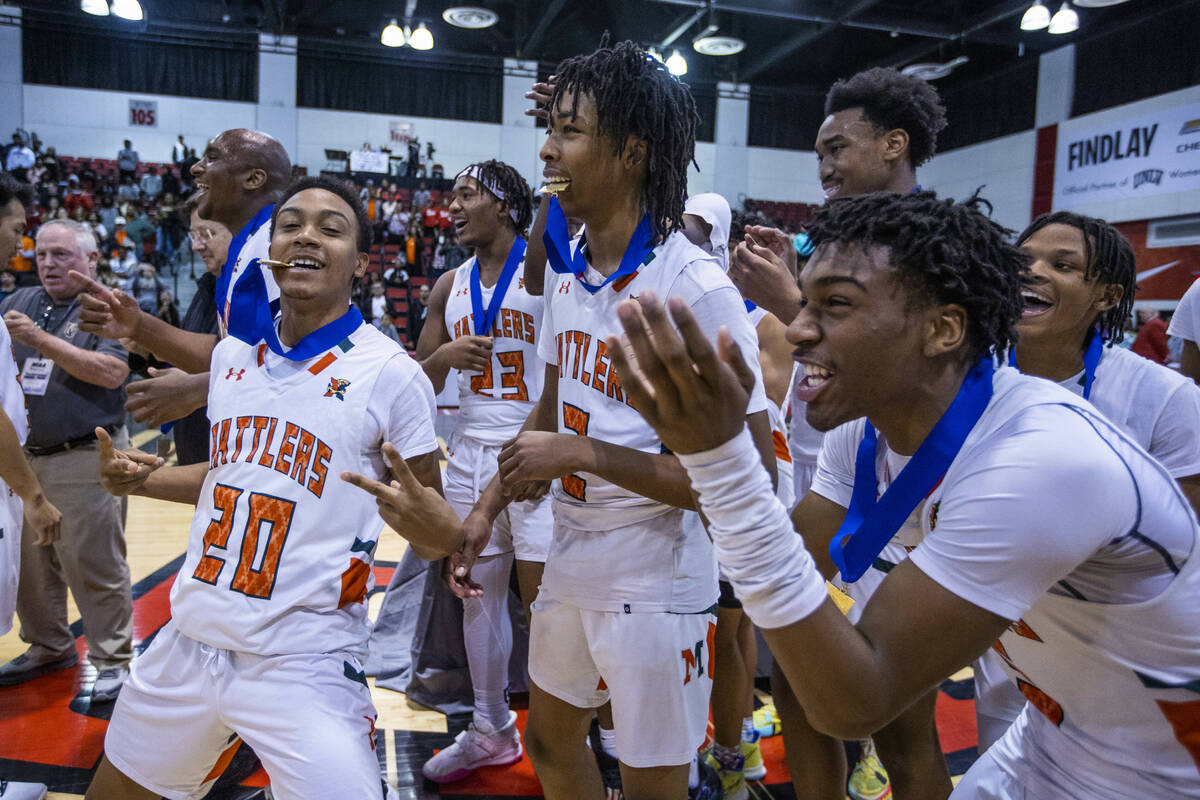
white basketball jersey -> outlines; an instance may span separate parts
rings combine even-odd
[[[758,353],[757,337],[741,298],[715,258],[689,242],[681,232],[675,232],[654,250],[639,270],[592,293],[579,284],[581,279],[547,270],[544,299],[546,309],[539,344],[540,357],[558,367],[558,420],[560,433],[574,433],[649,453],[665,452],[655,431],[630,404],[608,353],[606,338],[624,333],[617,316],[617,305],[650,290],[662,300],[678,295],[691,306],[703,331],[714,342],[721,325],[727,326],[743,353]],[[664,513],[669,507],[586,472],[561,478],[552,490],[557,512],[574,528],[597,530],[626,525]],[[747,414],[763,411],[768,405],[756,359],[749,359],[757,378]],[[590,266],[583,279],[597,286],[605,279]]]
[[[340,479],[343,470],[382,479],[386,471],[379,447],[390,440],[404,459],[436,450],[432,388],[420,367],[394,342],[365,322],[347,337],[306,361],[291,361],[272,352],[265,344],[249,345],[231,336],[221,341],[212,356],[208,410],[211,427],[210,465],[192,525],[187,556],[172,590],[172,615],[183,634],[215,647],[264,655],[345,650],[362,652],[370,632],[365,599],[372,585],[371,561],[382,525],[374,497]]]
[[[459,405],[457,432],[487,445],[501,444],[515,436],[531,412],[542,391],[545,366],[537,351],[537,339],[541,326],[544,305],[542,297],[530,296],[523,286],[523,260],[510,284],[490,330],[483,335],[493,336],[492,358],[484,373],[462,371],[458,373]],[[445,325],[451,340],[475,334],[469,277],[476,260],[473,256],[456,269],[453,285],[445,306]],[[495,285],[481,288],[482,305],[487,308],[494,294]]]
[[[15,609],[19,570],[20,547],[22,531],[23,502],[4,481],[0,480],[0,636],[9,630]],[[13,356],[11,339],[6,327],[0,324],[0,406],[11,421],[15,429],[19,443],[23,445],[28,435],[28,420],[24,396],[19,379],[19,371]]]

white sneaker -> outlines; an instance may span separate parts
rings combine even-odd
[[[47,793],[47,786],[41,783],[9,782],[0,780],[0,800],[43,800]]]
[[[484,731],[473,722],[468,728],[457,736],[453,744],[434,755],[422,768],[422,774],[426,779],[439,783],[450,782],[462,779],[481,767],[493,765],[510,765],[520,760],[523,752],[519,733],[516,727],[517,714],[510,711],[508,723],[501,729],[491,732]]]
[[[106,702],[115,700],[129,674],[129,668],[125,666],[100,670],[98,676],[93,685],[91,697],[92,702]]]

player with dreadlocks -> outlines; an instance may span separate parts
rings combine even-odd
[[[739,348],[723,336],[715,352],[684,303],[645,296],[620,308],[626,340],[607,340],[623,384],[639,410],[686,467],[708,521],[718,558],[752,619],[760,625],[812,725],[836,737],[870,736],[972,659],[994,646],[1030,701],[1008,732],[978,759],[954,791],[954,798],[1167,798],[1200,794],[1200,774],[1191,735],[1200,665],[1200,558],[1200,525],[1176,481],[1115,423],[1067,389],[994,363],[993,354],[1014,342],[1026,261],[999,227],[969,205],[919,195],[873,195],[833,202],[818,212],[809,230],[817,249],[800,276],[806,304],[787,331],[803,369],[808,421],[827,432],[813,489],[788,519],[741,424],[750,376]],[[824,580],[838,564],[852,575],[868,567],[895,534],[916,549],[883,578],[855,625],[828,598]]]
[[[741,299],[716,259],[690,242],[680,229],[697,116],[689,90],[635,44],[624,42],[560,63],[549,104],[547,140],[541,151],[547,197],[545,307],[538,351],[547,363],[543,391],[522,432],[500,450],[498,479],[489,485],[464,523],[469,541],[483,534],[514,494],[553,480],[554,533],[533,615],[530,648],[531,700],[525,742],[547,798],[597,800],[605,795],[595,760],[582,745],[595,709],[611,700],[624,797],[681,800],[688,794],[689,770],[706,730],[717,581],[710,541],[701,528],[683,525],[683,510],[695,507],[684,469],[630,405],[603,340],[619,330],[616,305],[645,291],[678,294],[695,310],[712,339],[722,325],[747,349],[758,345]],[[747,416],[764,463],[775,466],[761,378],[756,375]],[[567,216],[583,221],[583,234],[572,242],[567,232]],[[466,580],[465,564],[455,568],[456,578]]]
[[[545,366],[537,354],[537,337],[542,325],[542,299],[526,293],[522,274],[527,232],[532,216],[532,192],[524,178],[510,165],[493,160],[468,165],[455,179],[449,210],[459,242],[474,249],[474,255],[455,270],[440,277],[430,295],[429,318],[417,346],[417,358],[439,393],[451,369],[458,370],[459,411],[456,430],[449,441],[445,483],[447,500],[462,518],[496,474],[500,446],[517,434],[541,394]],[[526,612],[538,590],[553,524],[549,501],[542,495],[510,504],[488,528],[481,528],[448,565],[470,564],[469,578],[457,578],[451,568],[445,574],[452,590],[463,599],[463,641],[475,699],[472,724],[448,747],[424,764],[423,776],[438,783],[459,780],[482,766],[515,763],[522,755],[520,736],[507,700],[509,662],[514,642],[508,607],[508,587],[514,563]]]
[[[1082,395],[1166,468],[1199,513],[1200,504],[1200,387],[1173,371],[1112,344],[1122,337],[1124,323],[1130,317],[1136,286],[1136,266],[1133,250],[1119,231],[1103,220],[1063,211],[1041,216],[1017,237],[1019,246],[1033,261],[1023,291],[1025,310],[1017,328],[1020,337],[1015,349],[1015,363],[1023,372],[1052,380],[1076,394]],[[980,753],[998,739],[1019,714],[1026,700],[1015,684],[1004,675],[1000,656],[990,652],[975,664],[976,704]]]

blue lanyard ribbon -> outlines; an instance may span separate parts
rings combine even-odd
[[[916,507],[936,486],[943,477],[990,401],[994,367],[990,357],[985,357],[967,374],[957,395],[906,466],[877,501],[878,485],[876,475],[877,433],[868,420],[865,425],[865,434],[857,452],[853,493],[846,516],[829,546],[829,552],[844,581],[852,583],[863,575]]]
[[[599,286],[592,286],[581,279],[587,268],[585,249],[586,233],[575,252],[571,253],[569,231],[566,218],[557,199],[553,196],[548,199],[549,204],[545,230],[543,237],[548,261],[553,271],[559,274],[574,274],[584,289],[593,294],[606,286],[631,274],[649,261],[653,250],[652,239],[653,233],[649,215],[644,215],[631,238],[617,270],[606,278]]]
[[[1095,377],[1095,373],[1102,358],[1104,346],[1104,341],[1099,328],[1093,327],[1090,332],[1083,356],[1084,368],[1084,380],[1083,399],[1089,400]],[[1016,357],[1016,346],[1009,349],[1008,365],[1018,369]]]
[[[513,278],[522,260],[526,250],[526,242],[518,236],[514,241],[500,275],[494,287],[492,297],[485,312],[482,301],[482,288],[478,255],[472,265],[469,278],[472,313],[475,335],[484,337],[491,330]]]
[[[298,362],[307,360],[336,346],[345,340],[364,323],[361,313],[355,305],[350,305],[345,313],[337,319],[306,335],[293,348],[285,350],[273,323],[264,335],[265,342],[272,352],[289,360]]]

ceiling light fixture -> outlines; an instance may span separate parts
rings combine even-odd
[[[1054,15],[1050,21],[1048,27],[1048,33],[1058,35],[1067,34],[1078,30],[1079,26],[1079,20],[1078,13],[1071,7],[1069,2],[1064,2],[1060,9]]]
[[[138,0],[112,0],[112,13],[117,16],[127,20],[136,21],[142,20],[144,16],[142,8]]]
[[[384,46],[393,47],[402,47],[406,42],[406,36],[404,30],[399,27],[394,17],[387,26],[382,31],[380,41]]]
[[[425,51],[434,48],[434,40],[432,34],[424,23],[420,23],[408,38],[408,42],[409,46],[416,50]]]
[[[86,13],[98,16],[108,16],[110,12],[107,0],[81,0],[80,8]]]
[[[1046,28],[1050,23],[1051,16],[1047,7],[1039,0],[1038,0],[1026,10],[1023,15],[1020,24],[1021,30],[1031,31],[1040,30]]]
[[[1075,5],[1079,7],[1095,8],[1112,6],[1121,4],[1129,0],[1075,0]]]
[[[739,38],[730,36],[705,36],[694,40],[693,49],[700,54],[712,56],[728,56],[736,54],[744,50],[747,42]]]
[[[493,11],[477,7],[461,6],[446,8],[442,14],[443,20],[449,24],[458,27],[468,29],[482,29],[490,27],[496,24],[499,16]]]
[[[649,56],[660,63],[663,62],[663,58],[662,54],[655,46],[651,45],[646,48],[646,51]]]
[[[680,54],[679,50],[675,49],[669,58],[666,59],[665,63],[671,75],[682,76],[686,74],[688,70],[688,65],[684,57]]]

